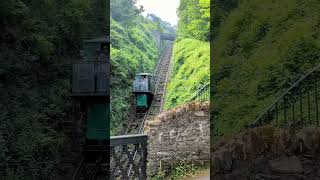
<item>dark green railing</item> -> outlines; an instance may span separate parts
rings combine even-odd
[[[148,136],[145,134],[134,134],[136,135],[111,136],[110,147],[111,145],[110,152],[111,162],[110,164],[111,180],[119,179],[120,180],[127,180],[134,179],[143,180],[147,179],[147,175],[146,171],[147,167],[147,144]]]
[[[307,74],[300,79],[294,84],[286,91],[269,107],[256,119],[254,123],[250,124],[249,127],[256,127],[268,124],[275,126],[286,127],[290,126],[291,127],[319,126],[319,92],[318,88],[320,72],[320,64],[312,70]]]
[[[209,101],[210,95],[210,83],[206,83],[208,84],[203,85],[196,93],[193,97],[190,98],[189,102],[194,101]]]

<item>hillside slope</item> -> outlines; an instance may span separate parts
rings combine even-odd
[[[178,10],[179,21],[177,30],[178,34],[177,40],[174,45],[172,60],[172,68],[170,80],[166,90],[165,105],[165,109],[173,108],[189,101],[203,85],[209,83],[210,79],[210,54],[209,33],[210,21],[209,23],[210,15],[210,0],[181,0]]]
[[[300,77],[313,67],[320,62],[320,2],[316,0],[305,1],[297,0],[270,1],[258,0],[247,0],[241,2],[238,7],[233,7],[219,27],[215,27],[218,32],[215,37],[214,42],[214,62],[213,67],[214,87],[214,109],[211,122],[215,124],[213,131],[215,136],[230,135],[237,133],[243,129],[245,125],[252,121],[286,89]]]
[[[210,48],[209,43],[193,39],[184,39],[174,44],[173,55],[173,65],[171,74],[171,78],[167,87],[166,97],[165,102],[165,109],[172,108],[185,103],[189,101],[203,85],[209,82],[210,66],[209,67],[210,55]]]

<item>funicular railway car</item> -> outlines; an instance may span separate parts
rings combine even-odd
[[[140,73],[135,76],[135,79],[133,83],[133,93],[135,94],[135,98],[136,106],[137,111],[143,111],[147,110],[150,106],[154,95],[154,77],[152,74],[148,73]]]
[[[108,155],[109,147],[105,146],[109,144],[110,138],[109,129],[110,113],[110,61],[109,54],[110,42],[109,37],[96,38],[98,39],[85,40],[83,43],[82,59],[74,61],[72,67],[73,71],[72,84],[72,97],[80,103],[80,108],[83,114],[85,115],[81,123],[85,126],[85,134],[84,157],[89,161],[95,161],[98,159],[108,159]]]

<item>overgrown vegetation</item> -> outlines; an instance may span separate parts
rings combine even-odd
[[[210,51],[209,38],[210,0],[181,0],[178,10],[179,21],[178,24],[178,40],[174,45],[171,78],[166,90],[165,107],[167,109],[176,107],[189,101],[203,85],[209,83],[209,71]]]
[[[214,65],[213,69],[214,87],[214,109],[211,118],[213,136],[228,136],[233,135],[244,129],[247,124],[251,122],[285,90],[289,87],[302,75],[306,73],[313,67],[320,62],[320,2],[316,0],[306,1],[300,0],[266,1],[260,0],[246,0],[241,2],[238,6],[225,10],[219,4],[214,5],[222,14],[220,23],[213,27],[217,33],[214,37]]]
[[[205,42],[193,39],[183,39],[178,42],[174,45],[173,54],[173,65],[171,75],[171,79],[169,85],[167,86],[166,99],[165,109],[169,109],[183,104],[189,101],[197,92],[203,85],[209,82],[209,73],[210,65],[209,67],[210,53],[210,49],[209,42]]]
[[[109,19],[106,9],[108,5],[107,1],[99,0],[68,0],[62,1],[48,0],[44,1],[34,0],[6,0],[0,2],[0,26],[1,30],[0,39],[0,56],[1,60],[0,69],[0,102],[0,177],[6,177],[21,179],[49,179],[55,175],[56,166],[64,149],[62,145],[66,139],[59,125],[62,121],[70,118],[71,109],[70,94],[70,84],[71,68],[69,60],[79,55],[80,47],[83,39],[108,34],[108,24]]]
[[[179,20],[178,25],[178,31],[177,29],[179,39],[186,38],[192,38],[204,41],[208,41],[209,39],[210,15],[210,1],[208,0],[180,0],[178,11]]]
[[[135,74],[143,72],[148,72],[152,73],[155,65],[159,57],[161,48],[158,45],[154,35],[154,31],[172,31],[171,27],[168,27],[166,23],[159,18],[157,18],[153,21],[148,20],[141,15],[141,9],[138,9],[135,5],[135,1],[131,0],[111,0],[111,54],[112,75],[111,80],[111,102],[112,106],[111,123],[111,134],[115,134],[123,122],[123,121],[127,119],[132,95],[132,82]]]
[[[199,164],[187,163],[183,162],[174,166],[174,167],[169,175],[166,175],[165,172],[161,171],[161,170],[159,171],[157,176],[150,178],[153,180],[173,179],[174,180],[184,179],[189,177],[193,177],[199,173],[201,171],[209,169],[209,164]]]
[[[180,163],[179,165],[175,166],[175,167],[171,173],[170,177],[172,178],[170,179],[184,179],[188,177],[194,176],[195,175],[200,171],[206,169],[210,168],[208,167],[210,166],[206,165],[192,164],[188,163]]]

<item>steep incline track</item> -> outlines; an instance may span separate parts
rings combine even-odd
[[[165,92],[165,87],[168,79],[171,60],[172,48],[172,44],[173,43],[169,42],[164,51],[156,66],[155,71],[153,74],[155,77],[155,93],[150,108],[145,112],[136,112],[135,110],[133,115],[124,134],[124,135],[133,134],[140,134],[144,132],[144,127],[147,120],[154,118],[154,116],[158,115],[162,110]],[[128,169],[128,173],[127,171],[128,176],[133,175],[134,168],[130,162]],[[116,165],[115,161],[111,161],[110,165],[113,173]],[[125,155],[119,155],[119,157],[122,157],[120,161],[126,162],[127,160]],[[136,159],[137,151],[135,151],[133,155],[133,161],[140,161]],[[120,152],[117,147],[116,152],[121,154],[124,152]]]
[[[136,112],[134,116],[132,116],[132,117],[125,132],[125,134],[138,134],[143,133],[144,127],[146,121],[153,118],[157,115],[162,111],[163,104],[165,92],[165,87],[168,79],[171,60],[172,50],[172,44],[173,43],[169,42],[165,50],[158,63],[154,73],[155,79],[155,93],[151,106],[148,111],[144,112]]]

